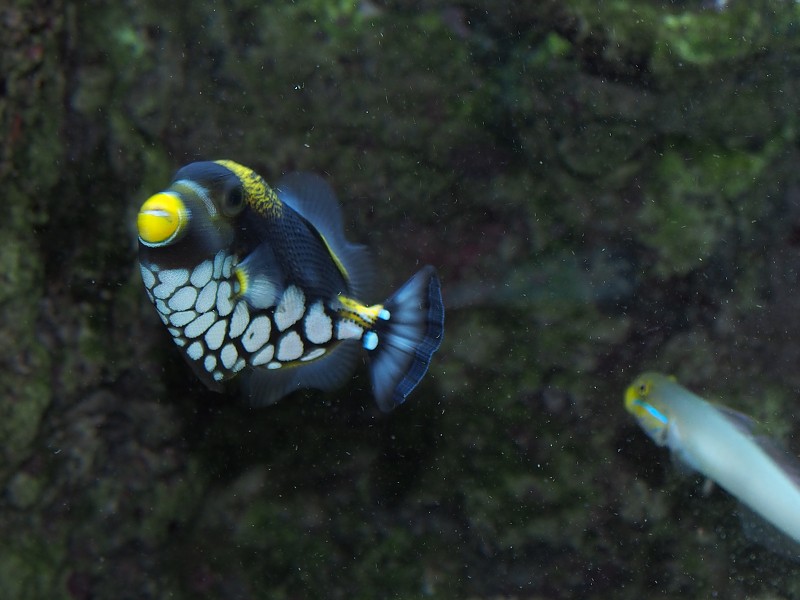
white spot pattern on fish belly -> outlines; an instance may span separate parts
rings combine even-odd
[[[316,301],[310,308],[306,314],[304,321],[305,335],[309,342],[313,344],[323,344],[329,342],[332,336],[332,320],[325,312],[321,301]]]
[[[363,328],[349,320],[342,320],[337,323],[337,339],[341,340],[348,339],[360,339],[363,333]]]
[[[223,264],[222,271],[222,277],[226,279],[230,277],[233,263],[235,256],[229,255],[225,260]]]
[[[190,281],[193,286],[199,289],[206,285],[210,280],[213,273],[213,265],[210,260],[206,260],[195,268],[191,274]]]
[[[189,273],[187,269],[170,269],[161,271],[158,275],[158,280],[165,284],[170,285],[175,288],[182,286],[189,280]]]
[[[232,314],[229,332],[229,336],[232,340],[243,333],[249,323],[249,311],[246,302],[240,300],[236,305]]]
[[[159,299],[164,299],[168,298],[174,293],[175,287],[169,284],[165,283],[161,283],[154,287],[152,291],[154,296]]]
[[[162,316],[166,316],[171,315],[172,311],[163,300],[157,298],[155,305],[157,310]]]
[[[289,286],[284,292],[274,312],[274,318],[275,324],[279,331],[283,331],[295,323],[302,317],[305,310],[305,297],[302,291],[295,286]]]
[[[241,341],[242,346],[246,352],[253,353],[260,349],[269,339],[271,331],[271,323],[267,316],[262,315],[253,319],[243,335]]]
[[[203,346],[199,341],[195,341],[187,348],[186,352],[189,357],[194,360],[198,360],[203,354]]]
[[[273,359],[276,348],[268,343],[274,325],[270,317],[265,315],[253,319],[250,312],[251,308],[246,301],[237,297],[233,290],[239,288],[238,282],[229,280],[236,266],[237,258],[222,251],[192,269],[159,269],[157,265],[140,264],[140,269],[148,298],[155,304],[159,316],[178,346],[182,347],[189,359],[199,361],[216,382],[249,366],[248,357],[256,353],[257,364],[263,364]],[[286,300],[299,299],[303,302],[303,293],[295,287]],[[233,342],[240,337],[242,342]]]
[[[274,345],[267,345],[265,347],[252,357],[251,362],[252,366],[259,366],[269,361],[273,358],[274,352]]]
[[[221,347],[225,340],[225,336],[227,325],[227,320],[222,319],[213,324],[208,330],[205,335],[205,340],[206,344],[210,350],[216,350]]]
[[[184,328],[184,335],[188,338],[196,338],[203,334],[208,328],[212,326],[216,319],[216,315],[212,312],[207,312],[200,316]]]
[[[220,251],[214,258],[213,273],[212,277],[215,279],[219,279],[221,278],[223,262],[224,262],[224,252]]]
[[[315,348],[299,359],[302,361],[310,361],[314,360],[318,358],[326,353],[326,348]]]
[[[238,358],[238,352],[233,344],[228,344],[224,346],[220,353],[220,359],[223,365],[227,369],[231,369],[236,362]]]
[[[295,331],[291,331],[283,336],[277,344],[277,349],[276,358],[280,361],[286,362],[298,359],[303,353],[304,348],[303,343],[300,337]]]
[[[176,327],[182,327],[184,326],[196,318],[198,315],[195,311],[191,310],[176,312],[170,315],[169,319],[171,324]]]
[[[217,281],[209,281],[201,290],[196,300],[195,309],[199,312],[205,312],[211,309],[215,303],[217,291]]]
[[[233,309],[233,305],[231,296],[232,292],[231,285],[226,281],[224,281],[219,284],[217,292],[217,311],[220,316],[227,316]]]
[[[143,265],[140,265],[141,274],[143,282],[145,286],[148,290],[151,290],[155,284],[156,280],[154,275],[148,268]]]
[[[176,311],[184,311],[193,307],[197,296],[197,290],[193,287],[187,286],[180,289],[169,299],[168,303],[169,307]]]

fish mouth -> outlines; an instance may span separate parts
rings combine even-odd
[[[626,390],[624,400],[624,404],[628,412],[633,413],[635,412],[637,405],[641,404],[641,400],[639,396],[637,386],[631,385]]]
[[[151,247],[158,247],[167,245],[176,241],[185,230],[189,220],[189,211],[180,197],[173,193],[161,192],[152,196],[142,204],[137,217],[137,224],[139,239],[142,244]]]

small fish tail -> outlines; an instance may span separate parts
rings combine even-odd
[[[402,404],[426,373],[432,356],[439,348],[443,337],[444,311],[440,283],[434,267],[426,266],[415,274],[386,301],[371,330],[365,334],[364,344],[369,352],[371,381],[376,402],[381,410],[387,412]]]

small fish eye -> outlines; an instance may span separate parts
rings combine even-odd
[[[233,216],[239,213],[244,206],[244,197],[243,192],[240,186],[236,186],[228,190],[223,199],[223,212],[229,216]]]

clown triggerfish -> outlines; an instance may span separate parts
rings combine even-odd
[[[147,295],[196,374],[210,389],[221,390],[223,382],[241,374],[245,393],[254,404],[269,404],[299,388],[335,389],[349,379],[361,345],[368,353],[373,391],[378,406],[386,412],[402,403],[425,375],[432,356],[442,342],[444,313],[439,281],[433,266],[423,267],[383,304],[362,304],[374,277],[365,248],[346,241],[340,209],[331,189],[320,177],[307,174],[288,175],[272,190],[258,174],[234,161],[195,162],[179,169],[169,187],[146,200],[138,213],[139,253],[141,272]]]
[[[625,407],[637,420],[646,433],[660,446],[667,446],[682,463],[714,481],[791,540],[800,543],[800,468],[797,461],[768,440],[753,435],[754,422],[747,416],[720,405],[711,404],[677,383],[674,378],[655,373],[645,373],[634,380],[625,392]],[[794,554],[796,547],[786,549],[788,554]]]

